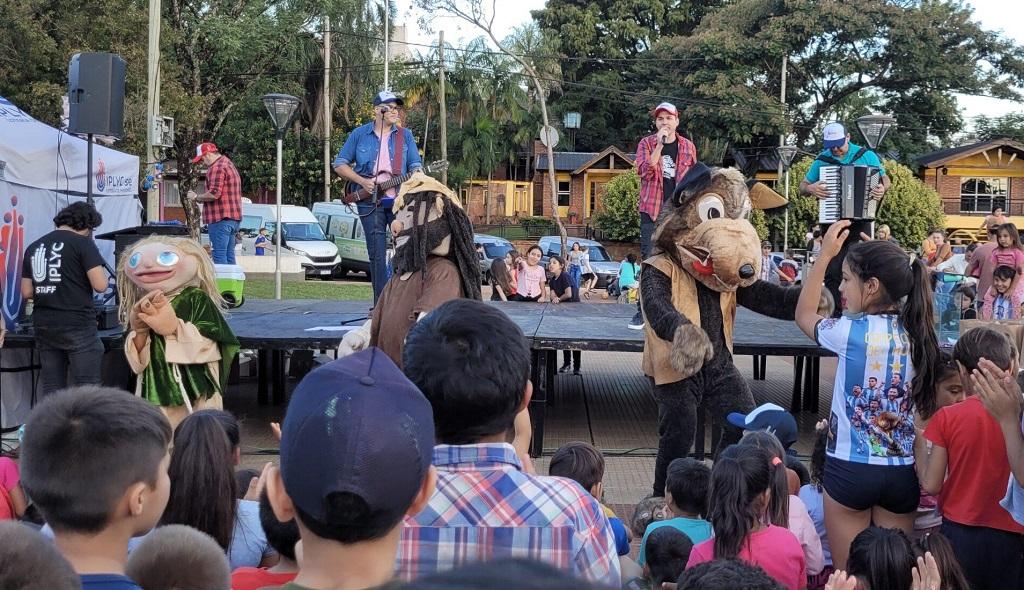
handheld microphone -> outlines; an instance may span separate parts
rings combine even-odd
[[[667,136],[661,136],[659,140],[661,145],[666,145]]]

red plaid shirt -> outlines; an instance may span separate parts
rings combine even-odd
[[[639,199],[639,211],[648,214],[652,220],[657,220],[664,199],[662,161],[650,164],[650,154],[658,145],[657,133],[644,138],[639,142],[635,161],[641,184]],[[697,161],[697,153],[695,145],[688,139],[677,133],[677,140],[679,147],[676,170],[677,184]]]
[[[216,200],[203,203],[203,223],[213,223],[226,219],[230,219],[240,221],[242,217],[241,208],[241,181],[237,169],[229,158],[222,155],[209,168],[206,175],[206,192],[216,196]]]

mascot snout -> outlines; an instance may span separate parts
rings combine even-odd
[[[760,271],[760,240],[753,226],[747,221],[743,219],[717,218],[702,222],[694,229],[692,246],[683,248],[688,253],[696,275],[711,288],[720,291],[733,291],[740,287],[750,286],[755,282]]]

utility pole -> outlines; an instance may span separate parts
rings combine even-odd
[[[154,147],[158,139],[155,135],[154,125],[159,112],[160,84],[159,73],[161,10],[161,0],[149,0],[148,29],[147,73],[146,154],[146,171],[153,170],[156,159],[156,152]],[[146,202],[146,214],[148,222],[160,220],[160,200],[159,183],[155,182],[147,193]]]
[[[442,160],[447,160],[447,141],[446,118],[446,101],[445,78],[445,65],[444,36],[443,30],[439,32],[439,39],[438,52],[440,65],[439,70],[440,110],[440,119],[439,123],[440,127],[441,157]],[[447,170],[446,168],[441,171],[443,185],[447,185]],[[465,203],[464,206],[469,206]]]
[[[323,147],[324,169],[324,191],[323,198],[324,202],[330,202],[331,198],[330,188],[332,176],[330,150],[331,120],[330,79],[331,47],[330,17],[325,15],[323,23],[324,47],[323,117]]]
[[[385,15],[384,16],[384,90],[390,90],[389,81],[389,61],[390,57],[389,36],[389,24],[390,0],[384,0]]]
[[[786,91],[787,79],[788,55],[784,55],[783,58],[781,72],[781,83],[780,100],[782,107],[783,120],[786,116]],[[789,213],[789,206],[787,202],[786,209],[784,215],[784,232],[783,253],[788,249]],[[777,182],[782,179],[783,169],[783,163],[780,150],[779,155]],[[789,199],[788,188],[788,175],[789,173],[787,165],[786,170],[785,195],[787,200]],[[779,149],[783,147],[785,139],[785,133],[779,134]]]

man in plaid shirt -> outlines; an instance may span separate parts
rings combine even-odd
[[[663,203],[670,199],[677,184],[697,161],[697,152],[693,143],[677,131],[679,121],[677,108],[671,103],[663,102],[653,110],[657,132],[644,138],[638,144],[635,162],[641,183],[639,199],[639,209],[641,221],[641,259],[645,260],[651,255],[651,240]],[[639,330],[645,325],[638,301],[636,313],[628,328]]]
[[[216,144],[207,142],[199,145],[196,150],[197,154],[192,161],[194,165],[201,161],[208,167],[206,175],[206,190],[201,196],[190,190],[187,196],[203,203],[203,222],[207,224],[212,250],[212,257],[215,264],[235,264],[235,249],[236,237],[242,216],[241,209],[241,183],[239,174],[231,159],[219,153]]]
[[[529,350],[520,329],[500,311],[477,300],[457,299],[443,304],[424,317],[408,332],[403,355],[404,374],[422,391],[433,407],[437,442],[432,460],[437,473],[437,487],[424,509],[415,516],[407,517],[399,546],[397,576],[406,581],[473,562],[512,557],[540,560],[602,585],[621,586],[620,567],[611,526],[598,501],[571,479],[540,477],[526,471],[516,449],[525,454],[525,444],[514,446],[506,442],[518,414],[526,411],[532,393]],[[528,425],[525,432],[517,432],[516,441],[528,441]]]

